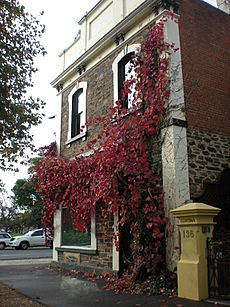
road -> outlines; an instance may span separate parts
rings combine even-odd
[[[0,261],[13,260],[35,259],[47,258],[51,258],[52,256],[52,249],[46,247],[42,247],[38,248],[39,247],[33,247],[35,248],[30,248],[26,250],[16,250],[11,248],[7,248],[3,250],[0,250]]]

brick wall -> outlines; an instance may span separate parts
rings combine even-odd
[[[181,14],[179,26],[180,30],[182,57],[183,72],[186,102],[186,116],[190,127],[195,127],[203,130],[230,136],[230,16],[202,1],[196,0],[184,0],[180,13]]]
[[[189,125],[188,134],[188,156],[191,199],[198,197],[203,193],[206,183],[212,183],[217,182],[222,171],[230,166],[230,60],[230,16],[202,1],[196,0],[184,0],[183,5],[180,11],[181,15],[179,24],[182,55],[182,62],[185,94],[186,116]]]
[[[230,167],[230,139],[228,136],[216,134],[195,129],[190,128],[187,133],[188,149],[189,175],[190,185],[191,199],[196,198],[200,196],[204,191],[206,183],[213,183],[218,182],[221,172],[225,169]]]

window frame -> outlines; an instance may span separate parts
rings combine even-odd
[[[69,112],[69,116],[68,129],[66,145],[70,144],[70,143],[82,138],[86,136],[86,129],[85,125],[86,121],[86,102],[87,86],[87,82],[83,81],[78,83],[77,84],[72,90],[68,96]],[[82,89],[82,91],[78,96],[82,95],[82,102],[81,100],[82,105],[80,109],[78,105],[77,110],[82,109],[83,111],[77,115],[81,114],[81,118],[80,125],[78,130],[79,133],[73,136],[72,134],[73,122],[73,100],[78,91],[81,91]],[[81,129],[82,125],[84,128],[83,127],[81,132]]]
[[[116,106],[116,103],[120,98],[121,97],[119,93],[121,85],[120,83],[119,85],[119,63],[121,63],[124,58],[129,54],[137,54],[137,53],[139,50],[141,45],[139,44],[134,44],[130,45],[126,45],[117,56],[113,62],[112,67],[113,75],[113,79],[114,97],[114,106]],[[127,110],[130,110],[130,108],[127,108]]]
[[[72,104],[71,123],[71,138],[73,138],[80,134],[81,122],[81,115],[83,112],[82,110],[80,113],[79,109],[80,101],[79,99],[82,94],[83,96],[83,88],[80,88],[73,94],[72,99]]]
[[[60,232],[61,237],[60,248],[63,249],[67,249],[85,251],[83,250],[90,251],[96,251],[97,247],[96,232],[96,231],[95,212],[91,212],[91,244],[89,245],[67,245],[63,244],[62,240],[63,236],[63,208],[61,208],[61,234]]]
[[[133,57],[135,57],[135,53],[133,51],[128,53],[124,56],[122,58],[118,63],[118,99],[122,101],[122,107],[128,110],[132,108],[130,107],[128,99],[129,99],[128,94],[126,97],[124,101],[122,98],[122,88],[124,87],[124,83],[127,79],[126,78],[126,65],[130,62]]]
[[[35,237],[42,236],[44,235],[44,231],[42,230],[38,230],[34,231],[31,235],[31,237]]]

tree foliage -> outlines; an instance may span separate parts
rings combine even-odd
[[[26,92],[28,88],[33,86],[32,76],[36,71],[34,60],[40,54],[44,55],[45,51],[40,42],[40,38],[44,32],[44,27],[37,18],[26,12],[25,7],[19,4],[18,0],[1,0],[0,5],[0,48],[1,52],[0,63],[0,77],[1,81],[0,88],[0,101],[1,105],[0,112],[0,169],[12,168],[14,162],[17,162],[18,158],[23,156],[27,148],[33,149],[32,142],[33,138],[30,134],[30,128],[40,123],[42,118],[41,109],[44,104],[40,99],[27,96]]]
[[[35,169],[39,162],[47,156],[45,155],[51,155],[52,152],[56,152],[56,143],[51,143],[50,145],[39,148],[38,152],[38,156],[31,158],[28,167],[28,174],[31,176],[27,179],[18,179],[15,184],[12,190],[14,194],[12,198],[13,205],[19,213],[14,220],[15,225],[14,226],[18,229],[27,229],[32,227],[40,228],[42,225],[43,205],[42,201],[41,194],[37,192],[36,187],[35,188],[37,178],[36,174]],[[33,175],[33,180],[30,179]]]
[[[42,204],[40,196],[36,191],[33,183],[28,179],[18,179],[15,184],[12,190],[14,194],[12,197],[12,201],[14,205],[17,209],[19,213],[15,219],[15,226],[20,223],[21,225],[21,229],[24,230],[30,228],[37,228],[41,227],[42,211]]]
[[[17,216],[16,222],[20,220],[24,228],[40,228],[42,224],[42,216],[43,208],[41,195],[37,191],[35,187],[35,180],[36,174],[32,181],[31,178],[25,179],[18,179],[15,184],[12,190],[14,194],[13,198],[12,196],[13,205],[22,213]],[[32,176],[34,173],[36,166],[44,157],[47,151],[47,147],[42,147],[44,148],[40,148],[38,156],[30,159],[30,163],[28,167],[28,173]]]
[[[18,231],[18,227],[16,226],[17,222],[15,224],[15,222],[18,218],[19,211],[18,210],[17,206],[13,205],[11,201],[7,191],[6,192],[5,186],[2,180],[0,180],[0,230],[2,229],[6,231],[11,231],[16,228]]]
[[[41,200],[38,194],[35,189],[33,182],[32,182],[28,179],[18,179],[15,184],[12,190],[14,194],[13,200],[16,205],[22,210],[29,210],[31,209],[38,204],[42,205],[41,204]]]

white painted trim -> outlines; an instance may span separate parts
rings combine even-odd
[[[58,95],[60,96],[57,96],[57,108],[56,113],[57,111],[56,120],[57,124],[56,133],[56,138],[57,150],[57,154],[60,155],[61,141],[61,111],[62,99],[62,95]]]
[[[95,250],[93,249],[92,249],[91,245],[78,246],[74,245],[61,245],[60,249],[61,248],[68,249],[84,250]]]
[[[106,37],[101,40],[80,56],[76,56],[76,60],[70,65],[51,82],[51,85],[54,87],[60,83],[64,84],[63,85],[63,89],[65,90],[75,82],[80,77],[84,76],[84,74],[90,70],[101,61],[108,56],[113,53],[122,46],[125,46],[127,43],[129,41],[144,29],[147,28],[150,23],[154,21],[156,22],[160,19],[169,11],[165,10],[156,17],[154,12],[147,16],[141,22],[138,22],[129,28],[127,33],[123,28],[123,26],[118,29],[113,29]],[[118,46],[114,46],[114,43],[111,43],[111,37],[115,36],[118,32],[125,32],[125,41]],[[80,76],[76,69],[77,66],[87,62],[87,70]],[[129,21],[126,22],[129,24]],[[143,11],[142,16],[143,18]]]
[[[169,44],[173,43],[178,50],[175,52],[171,52],[169,59],[169,68],[168,72],[170,81],[170,93],[169,102],[166,107],[169,112],[171,117],[178,119],[185,120],[185,114],[184,109],[185,111],[184,93],[183,78],[182,71],[181,48],[180,43],[179,28],[178,23],[173,20],[169,18],[166,23],[164,29],[164,37],[165,41]]]
[[[88,38],[89,42],[92,38],[92,26],[95,21],[103,14],[104,14],[105,11],[113,4],[113,0],[111,1],[107,4],[106,5],[99,13],[98,11],[98,14],[94,16],[95,17],[91,19],[93,20],[89,20]]]
[[[73,140],[78,139],[78,136],[76,136],[73,138],[71,138],[71,134],[72,116],[72,98],[75,92],[80,89],[82,88],[83,89],[82,96],[83,94],[83,99],[82,104],[83,102],[82,110],[83,108],[83,113],[81,117],[82,121],[81,124],[84,125],[85,125],[86,121],[86,107],[87,89],[87,82],[83,81],[85,82],[80,82],[76,84],[76,85],[72,90],[68,96],[69,112],[68,130],[67,139],[68,137],[66,144],[68,144],[72,142]],[[86,133],[86,127],[84,127],[83,132],[80,134],[79,135],[82,135]]]
[[[59,217],[60,219],[60,234],[56,237],[60,237],[59,246],[55,246],[56,248],[59,247],[68,249],[85,250],[96,250],[97,248],[96,230],[95,212],[92,211],[91,216],[91,245],[82,246],[74,245],[73,246],[67,245],[62,245],[61,239],[62,231],[62,215],[61,213]],[[56,234],[54,235],[56,236]]]
[[[179,256],[178,253],[179,240],[178,233],[176,230],[175,220],[170,211],[175,208],[180,206],[190,199],[189,173],[188,168],[187,128],[173,125],[162,129],[162,145],[161,149],[162,157],[162,175],[163,179],[164,201],[165,212],[169,222],[167,223],[168,233],[166,247],[166,259],[167,265],[172,271],[175,267]],[[175,118],[184,121],[185,117],[184,108],[185,104],[184,99],[184,92],[181,55],[179,29],[178,23],[170,19],[168,19],[165,25],[164,32],[164,40],[170,44],[174,43],[178,51],[170,53],[169,62],[169,67],[168,71],[170,82],[170,96],[166,107],[169,119]]]
[[[115,59],[112,64],[113,78],[114,99],[114,107],[115,105],[115,104],[118,99],[118,64],[121,59],[126,55],[129,53],[133,52],[137,53],[138,52],[141,45],[139,44],[134,44],[130,45],[126,45],[118,55]]]
[[[97,248],[96,232],[96,224],[95,211],[91,213],[91,249],[96,250]]]
[[[53,261],[57,262],[58,260],[58,252],[56,250],[57,247],[60,247],[61,243],[61,209],[57,210],[54,216],[54,224],[53,222],[54,227],[54,231],[53,246],[53,257],[52,255]]]
[[[70,139],[67,141],[66,140],[66,145],[68,145],[77,140],[82,138],[86,137],[86,132],[87,131],[83,132]]]
[[[119,251],[116,250],[116,247],[113,241],[112,259],[112,268],[113,270],[118,272],[119,270]],[[118,214],[118,211],[114,213],[114,233],[118,232],[117,231]]]

